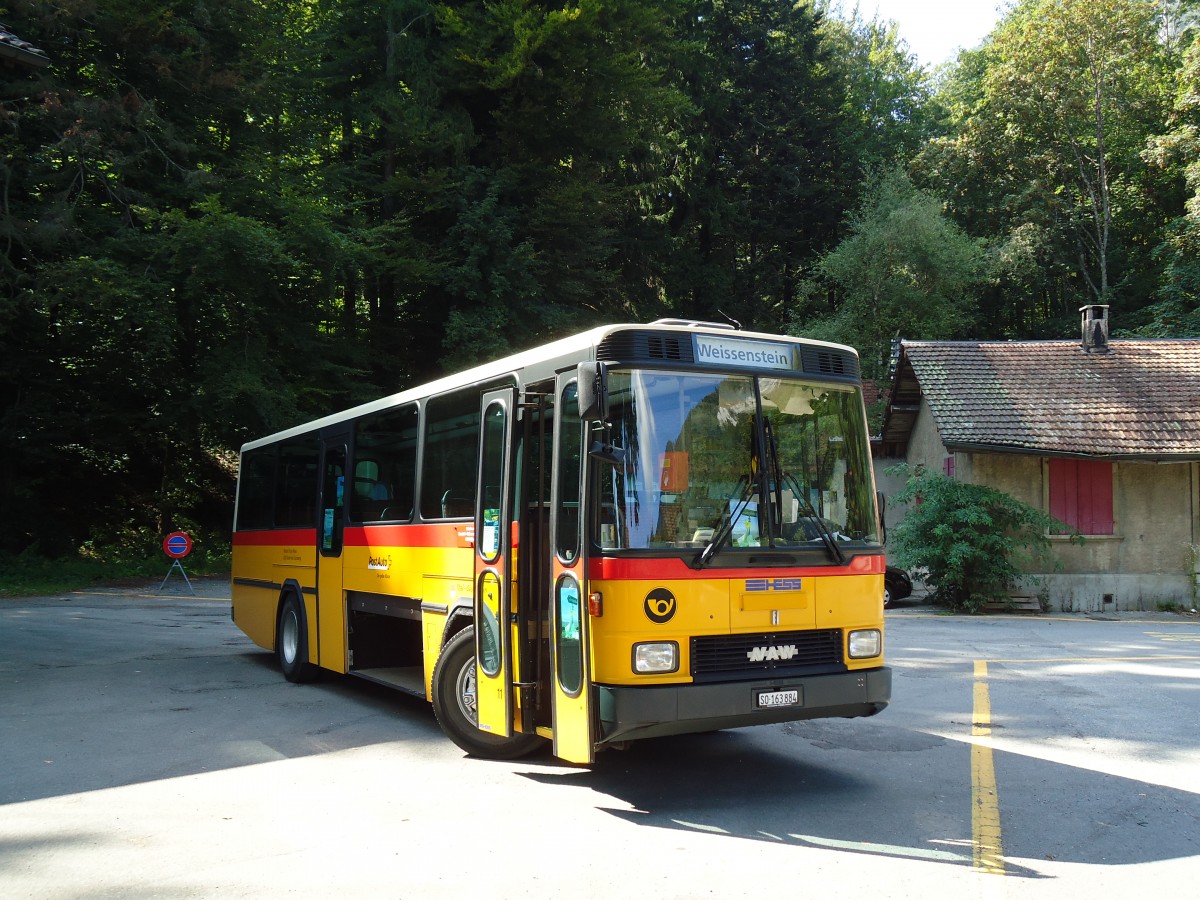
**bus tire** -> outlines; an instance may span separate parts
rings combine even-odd
[[[434,669],[432,680],[432,703],[438,723],[455,744],[472,756],[494,759],[514,759],[531,753],[544,743],[535,735],[517,734],[504,738],[482,732],[476,727],[477,717],[475,702],[475,651],[474,626],[468,626],[452,636],[443,648]]]
[[[318,672],[317,667],[308,662],[308,647],[307,624],[302,604],[293,592],[285,597],[280,609],[276,635],[276,654],[280,667],[288,681],[302,683],[314,680]]]

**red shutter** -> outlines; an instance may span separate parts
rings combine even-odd
[[[1050,514],[1084,534],[1098,535],[1113,534],[1112,464],[1105,461],[1062,459],[1051,459],[1049,466],[1050,492]]]
[[[1080,472],[1080,494],[1079,505],[1081,522],[1086,523],[1088,529],[1082,533],[1097,535],[1113,534],[1112,464],[1107,462],[1082,460],[1078,461]]]
[[[1050,459],[1049,464],[1050,515],[1056,519],[1074,527],[1078,527],[1076,520],[1076,506],[1078,493],[1077,484],[1077,471],[1074,460]]]

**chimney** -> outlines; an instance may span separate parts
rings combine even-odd
[[[1108,305],[1089,305],[1080,308],[1081,316],[1082,348],[1086,353],[1105,353],[1109,351],[1108,340],[1109,330]]]

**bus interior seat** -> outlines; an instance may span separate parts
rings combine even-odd
[[[448,489],[441,498],[441,512],[443,518],[458,518],[471,516],[474,512],[473,508],[474,504],[471,500],[463,497],[452,496]]]

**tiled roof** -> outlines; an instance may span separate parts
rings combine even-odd
[[[983,449],[1116,458],[1200,458],[1200,339],[1110,340],[1108,353],[1084,352],[1079,341],[997,342],[904,342],[894,399],[905,394],[901,380],[915,378],[917,385],[908,385],[910,402],[915,386],[928,402],[944,444],[950,449]]]
[[[19,38],[8,30],[7,26],[0,24],[0,61],[11,61],[30,67],[40,67],[48,65],[49,60],[44,51]]]

